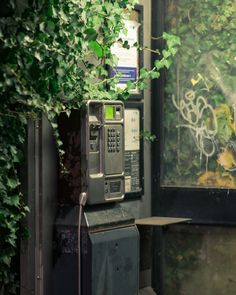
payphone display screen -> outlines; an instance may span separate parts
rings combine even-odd
[[[115,119],[115,107],[110,105],[106,105],[105,108],[105,119],[107,120],[111,119]]]

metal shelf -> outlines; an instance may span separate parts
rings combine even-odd
[[[150,226],[163,226],[180,223],[184,223],[187,222],[187,223],[191,222],[191,219],[189,218],[182,218],[166,217],[152,216],[154,217],[149,217],[141,219],[136,219],[135,222],[137,225]]]

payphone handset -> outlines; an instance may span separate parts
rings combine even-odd
[[[124,197],[124,104],[120,101],[101,101],[89,100],[86,104],[86,111],[81,123],[82,163],[82,188],[88,195],[87,204],[96,204],[122,200]]]

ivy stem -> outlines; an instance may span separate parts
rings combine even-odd
[[[95,83],[93,84],[96,85],[100,85],[109,81],[111,81],[115,79],[117,77],[113,76],[115,77],[108,78]]]
[[[160,55],[160,51],[158,50],[154,50],[147,47],[144,47],[143,50],[146,50],[150,52],[155,53],[159,55]]]

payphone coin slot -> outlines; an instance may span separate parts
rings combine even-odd
[[[114,179],[116,180],[112,179],[114,180],[109,180],[105,181],[104,190],[104,191],[107,196],[109,195],[111,197],[115,197],[115,195],[120,194],[122,189],[122,184],[120,179]]]
[[[115,200],[119,200],[123,199],[124,195],[124,182],[123,178],[110,178],[112,179],[107,179],[104,184],[104,191],[105,199],[108,201]]]
[[[121,107],[120,106],[116,106],[115,116],[116,120],[120,120],[122,117],[121,111]]]
[[[119,181],[110,181],[110,191],[111,195],[113,193],[119,193],[121,190],[121,182]]]

